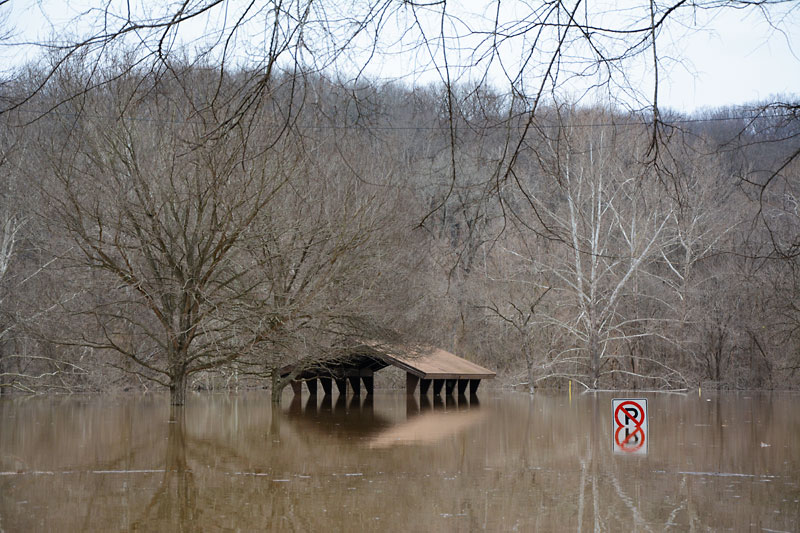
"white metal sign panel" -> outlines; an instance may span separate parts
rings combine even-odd
[[[648,447],[648,437],[647,400],[643,398],[635,399],[621,398],[612,400],[613,426],[613,449],[615,453],[645,455]]]

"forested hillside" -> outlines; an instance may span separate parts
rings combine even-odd
[[[572,379],[588,388],[797,387],[799,366],[797,159],[800,125],[796,106],[723,108],[695,116],[671,116],[655,147],[648,121],[610,106],[579,106],[553,100],[544,105],[531,123],[500,95],[466,86],[457,88],[455,114],[449,112],[444,87],[411,88],[395,83],[344,84],[312,74],[282,72],[249,109],[236,110],[236,77],[220,80],[214,70],[176,64],[168,77],[120,69],[102,89],[70,98],[88,79],[78,63],[24,105],[4,115],[2,132],[2,390],[47,391],[146,389],[160,383],[174,391],[268,384],[276,368],[297,360],[336,358],[360,340],[432,343],[498,370],[504,383],[557,387]],[[6,91],[23,93],[38,81],[36,71]],[[516,142],[513,167],[506,156]]]

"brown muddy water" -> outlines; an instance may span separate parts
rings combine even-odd
[[[287,395],[281,408],[272,410],[267,392],[232,395],[191,395],[183,412],[171,413],[166,396],[95,396],[0,398],[0,531],[464,531],[691,531],[799,531],[800,527],[800,395],[793,394],[633,395],[647,398],[646,454],[615,453],[612,398],[629,394],[576,395],[541,393],[534,396],[485,390],[479,402],[408,402],[403,393],[378,392],[371,398],[293,400]]]

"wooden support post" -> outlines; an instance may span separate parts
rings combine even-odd
[[[444,402],[447,409],[452,409],[456,407],[457,403],[455,397],[451,394],[446,394],[445,397]]]
[[[439,394],[433,396],[433,409],[436,410],[440,410],[444,409],[445,405],[445,403],[442,398],[443,397]]]
[[[360,395],[351,395],[346,401],[346,410],[360,409]]]
[[[421,379],[420,384],[420,396],[426,396],[430,387],[432,379]]]
[[[291,381],[291,385],[294,395],[299,397],[301,395],[302,391],[302,382],[295,380]]]
[[[407,395],[411,396],[415,394],[416,388],[419,381],[419,377],[407,371]]]
[[[477,395],[477,391],[480,384],[481,379],[471,379],[470,382],[470,394],[471,396],[475,396]]]
[[[340,396],[343,397],[347,395],[347,379],[345,378],[336,378],[335,381]]]
[[[433,393],[434,397],[436,397],[440,395],[444,384],[444,380],[442,379],[434,379],[433,382]]]
[[[445,392],[446,396],[452,396],[454,390],[456,385],[457,381],[456,379],[447,379],[446,381],[445,388]]]
[[[332,382],[331,378],[327,377],[323,377],[319,379],[321,385],[325,396],[327,396],[331,395],[332,389]]]
[[[328,393],[323,396],[321,401],[320,408],[320,412],[327,412],[329,413],[333,411],[332,394]]]
[[[458,382],[458,396],[461,397],[465,396],[466,389],[469,383],[469,380],[463,379],[459,379]]]
[[[347,410],[347,404],[346,393],[344,394],[339,394],[336,401],[334,405],[334,412],[341,412]]]
[[[315,397],[316,397],[317,393],[317,381],[315,377],[314,379],[306,380],[306,385],[309,391],[310,396]]]
[[[420,411],[432,410],[432,404],[430,399],[428,395],[424,395],[420,396],[420,401],[419,405],[420,407]]]
[[[416,398],[413,394],[409,394],[406,398],[406,416],[409,417],[415,415],[419,413],[419,405]]]
[[[319,414],[318,399],[316,395],[310,395],[307,399],[303,409],[303,413],[307,415]]]
[[[374,380],[373,376],[362,376],[361,380],[362,379],[366,392],[367,395],[372,395],[374,391]]]
[[[374,402],[372,394],[368,393],[365,398],[361,406],[362,411],[367,412],[370,414],[369,420],[374,420],[374,411],[373,413],[374,406]]]
[[[348,377],[354,396],[360,396],[361,390],[361,382],[359,376],[352,376]]]
[[[301,415],[303,411],[301,395],[296,393],[292,398],[289,408],[289,412],[293,415]]]

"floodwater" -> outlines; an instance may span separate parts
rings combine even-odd
[[[521,393],[499,393],[486,389],[477,402],[408,402],[403,392],[379,392],[368,398],[293,400],[287,395],[281,408],[272,409],[267,392],[232,395],[190,395],[185,409],[171,413],[167,396],[95,396],[0,398],[0,531],[393,531],[655,531],[670,530],[799,531],[800,523],[800,396],[792,394],[633,395],[647,399],[647,432],[633,452],[614,452],[615,428],[611,399],[625,394],[568,395],[564,393],[539,393],[532,399]]]

